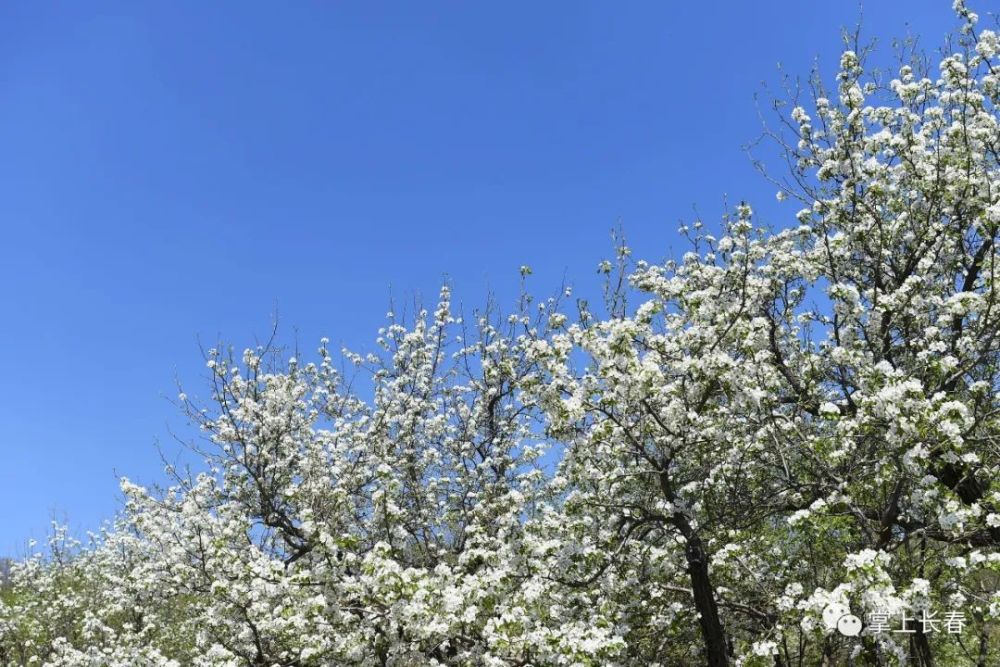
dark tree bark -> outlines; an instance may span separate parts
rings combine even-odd
[[[690,578],[695,607],[699,615],[699,623],[706,654],[706,666],[711,667],[727,667],[730,663],[728,646],[724,629],[718,612],[718,608],[708,569],[708,558],[701,539],[683,512],[675,511],[669,520],[685,539],[685,555],[688,574]],[[659,474],[661,490],[668,502],[675,502],[668,474],[664,471]]]
[[[719,615],[713,587],[709,577],[707,560],[700,537],[695,533],[687,540],[686,553],[688,571],[691,581],[695,606],[699,614],[699,621],[706,650],[707,664],[711,667],[726,667],[729,663],[729,659],[726,639]]]

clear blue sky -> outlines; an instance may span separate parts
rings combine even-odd
[[[856,23],[859,6],[850,2],[765,2],[243,3],[157,2],[49,3],[14,0],[0,4],[0,410],[0,553],[15,553],[27,537],[43,537],[50,517],[66,518],[76,530],[93,529],[118,507],[116,472],[146,483],[161,479],[155,441],[176,452],[168,429],[183,431],[184,421],[169,402],[178,376],[191,394],[201,392],[204,367],[196,341],[228,340],[240,348],[268,332],[271,312],[278,307],[284,339],[312,350],[320,337],[368,350],[391,295],[433,297],[446,274],[466,304],[480,304],[489,288],[505,299],[516,293],[520,264],[533,265],[537,291],[554,289],[564,274],[595,297],[595,264],[610,253],[608,230],[620,220],[638,255],[658,260],[680,248],[675,229],[697,209],[710,222],[721,214],[724,198],[750,200],[777,225],[791,219],[794,207],[781,208],[740,148],[760,132],[753,97],[761,81],[778,82],[776,64],[804,76],[815,58],[831,73],[839,52],[839,27]],[[866,32],[883,40],[911,29],[934,47],[953,22],[947,1],[904,3],[885,0],[864,7]]]

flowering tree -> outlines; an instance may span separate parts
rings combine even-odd
[[[754,226],[749,207],[741,204],[719,238],[698,231],[692,250],[679,261],[656,267],[639,261],[627,279],[644,300],[634,311],[622,307],[624,293],[613,289],[610,318],[584,320],[538,346],[548,376],[537,392],[554,428],[570,445],[561,470],[572,490],[563,507],[563,521],[578,521],[578,514],[607,542],[573,564],[579,583],[615,586],[619,580],[597,583],[616,567],[641,571],[644,599],[638,627],[673,646],[698,646],[699,656],[674,659],[727,665],[736,655],[795,665],[804,656],[822,655],[832,665],[848,660],[990,664],[990,645],[998,641],[991,622],[998,610],[996,237],[999,222],[996,34],[975,32],[976,16],[955,5],[963,20],[961,51],[945,57],[937,81],[907,64],[884,91],[866,77],[857,51],[844,52],[834,99],[817,82],[811,110],[796,105],[791,115],[795,141],[784,144],[792,168],[778,199],[800,200],[798,225],[773,233]],[[822,623],[821,614],[833,602],[872,618],[900,618],[899,632],[876,632],[873,624],[860,642]],[[934,612],[943,607],[976,641],[969,647],[934,625]],[[584,369],[573,369],[567,349],[581,348],[590,355]],[[654,662],[665,647],[648,644],[648,651],[632,656]],[[693,612],[700,626],[701,644],[692,641]],[[662,626],[680,622],[674,642]],[[629,650],[646,649],[644,641],[628,641]]]
[[[535,303],[526,295],[509,319],[490,307],[469,323],[452,313],[447,287],[433,313],[419,312],[408,326],[391,316],[373,355],[345,354],[346,361],[374,380],[370,396],[356,391],[323,342],[315,362],[280,361],[268,346],[233,355],[211,350],[212,395],[205,408],[182,394],[184,408],[206,435],[202,473],[171,471],[173,486],[156,492],[123,481],[126,504],[116,522],[82,546],[57,529],[48,550],[14,564],[0,596],[0,665],[277,665],[991,665],[1000,661],[1000,403],[1000,316],[996,293],[1000,193],[999,38],[958,1],[961,27],[937,71],[906,61],[886,87],[864,67],[864,50],[856,45],[842,55],[835,91],[815,79],[808,104],[796,102],[778,139],[790,169],[777,183],[779,199],[800,203],[793,224],[769,230],[741,203],[714,236],[696,224],[685,256],[659,265],[634,260],[624,244],[599,270],[607,276],[606,304],[599,312],[580,300],[571,314],[563,297]]]

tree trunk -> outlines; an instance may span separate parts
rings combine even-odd
[[[729,667],[729,653],[724,630],[718,613],[718,609],[708,569],[708,558],[701,539],[697,532],[691,525],[686,515],[680,511],[673,511],[670,521],[685,539],[685,554],[688,574],[690,578],[695,608],[699,615],[699,622],[706,653],[706,666],[711,667]],[[665,469],[659,473],[659,484],[665,499],[673,504],[676,499],[673,493],[670,479]]]
[[[729,659],[726,638],[719,616],[713,588],[709,576],[707,558],[699,536],[693,532],[687,539],[685,554],[692,587],[695,606],[699,614],[699,622],[706,651],[707,665],[711,667],[728,667]]]
[[[917,664],[921,667],[935,667],[935,664],[931,647],[927,637],[922,630],[918,626],[916,634],[912,635],[917,656]]]

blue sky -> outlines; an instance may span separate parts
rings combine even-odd
[[[532,265],[534,290],[552,292],[564,276],[596,298],[595,265],[610,252],[609,230],[620,222],[638,256],[659,260],[682,248],[675,228],[698,212],[707,221],[717,220],[728,201],[748,200],[776,226],[791,220],[795,210],[775,204],[773,190],[757,175],[740,147],[760,134],[753,94],[779,82],[776,64],[804,77],[815,59],[831,74],[840,49],[839,28],[856,24],[860,6],[849,2],[769,2],[241,3],[153,2],[56,3],[16,1],[0,3],[0,369],[0,553],[16,553],[27,538],[44,536],[50,518],[66,520],[78,531],[95,528],[118,507],[116,473],[146,483],[161,479],[156,442],[169,454],[178,449],[169,432],[185,432],[184,420],[167,399],[176,395],[175,378],[192,394],[203,390],[204,365],[197,345],[223,339],[241,348],[268,334],[273,311],[279,311],[282,339],[312,350],[321,336],[363,351],[383,321],[389,297],[433,299],[445,275],[453,282],[458,299],[476,306],[492,289],[502,301],[514,299],[520,264]],[[882,41],[913,31],[934,49],[953,23],[948,2],[899,3],[883,0],[864,6],[865,33]]]

